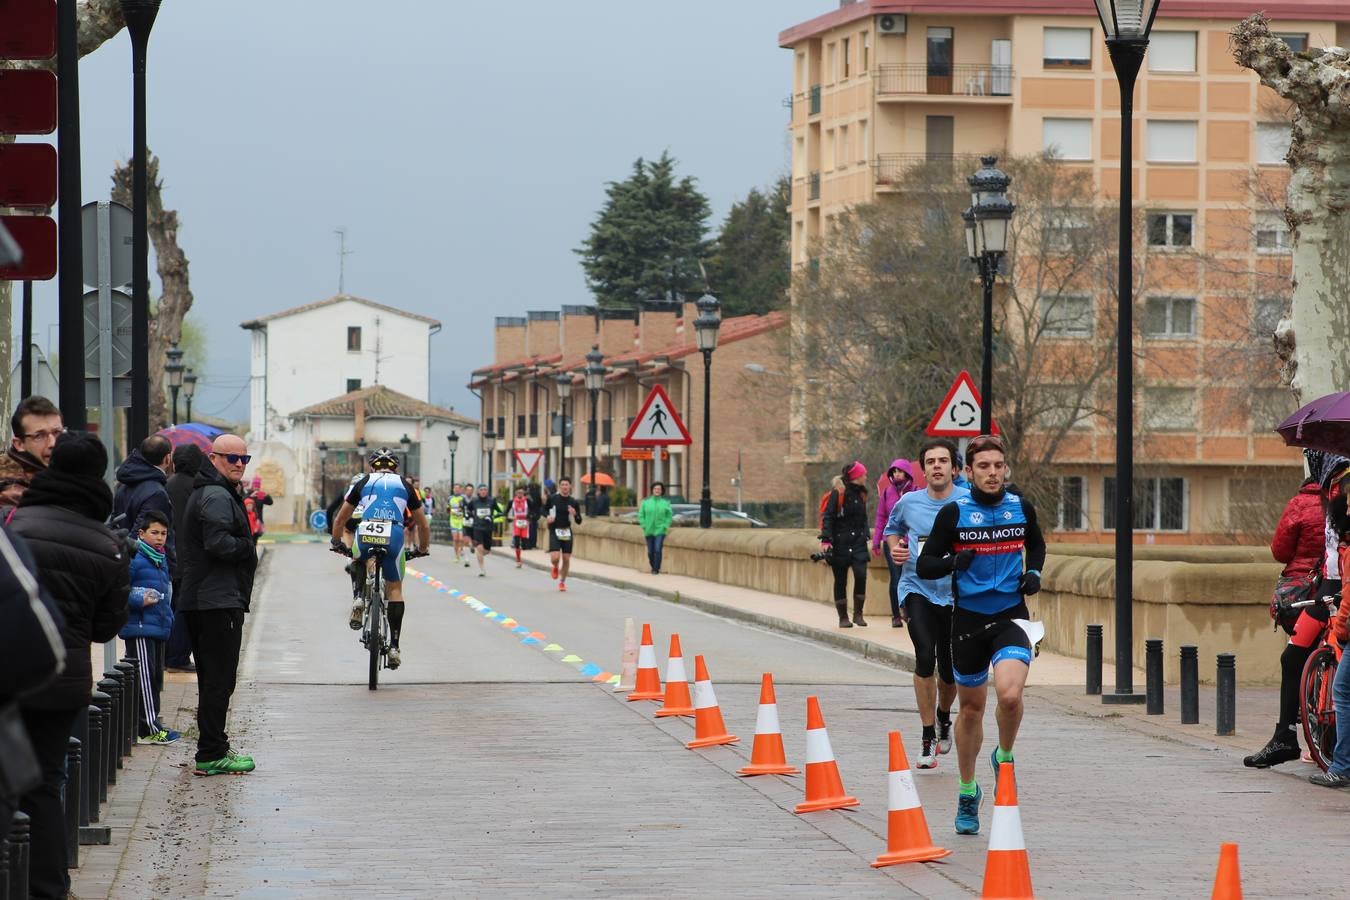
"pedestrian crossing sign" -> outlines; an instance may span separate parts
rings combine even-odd
[[[662,386],[658,384],[652,387],[639,412],[632,422],[622,442],[623,447],[648,447],[674,445],[688,445],[692,443],[691,437]]]

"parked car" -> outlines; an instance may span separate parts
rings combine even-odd
[[[700,505],[696,503],[671,503],[673,516],[672,525],[676,527],[698,527],[700,511]],[[711,511],[714,523],[719,520],[738,520],[746,522],[753,528],[768,528],[768,524],[745,513],[732,510],[713,507]],[[614,518],[616,522],[638,525],[637,511],[630,511]]]

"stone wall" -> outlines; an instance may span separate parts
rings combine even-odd
[[[1278,683],[1278,658],[1286,639],[1273,631],[1266,607],[1280,568],[1262,547],[1136,547],[1134,590],[1135,665],[1143,666],[1145,638],[1163,638],[1166,680],[1178,680],[1178,647],[1185,643],[1199,646],[1201,681],[1213,682],[1215,653],[1236,652],[1239,681],[1245,684]],[[681,529],[673,529],[667,538],[663,572],[831,604],[831,569],[808,558],[819,547],[810,531],[768,529]],[[1064,656],[1084,657],[1086,624],[1103,624],[1105,657],[1109,664],[1114,654],[1114,562],[1110,546],[1052,544],[1043,573],[1043,591],[1028,600],[1034,616],[1045,621],[1047,632],[1041,648]],[[577,557],[645,571],[647,567],[643,535],[637,526],[589,520],[576,533]],[[873,559],[869,568],[867,613],[880,619],[874,625],[889,625],[888,572],[881,559]]]

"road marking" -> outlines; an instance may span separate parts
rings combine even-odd
[[[490,607],[471,595],[448,586],[433,577],[410,566],[406,569],[408,576],[419,581],[432,589],[464,604],[487,620],[499,625],[510,634],[518,637],[520,645],[534,648],[568,666],[593,682],[614,685],[619,683],[619,676],[568,651],[559,644],[552,642],[545,643],[548,639],[544,633],[535,631],[502,612]]]

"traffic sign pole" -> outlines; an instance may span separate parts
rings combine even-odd
[[[111,230],[111,214],[108,202],[98,202],[97,208],[98,312],[99,356],[99,433],[105,447],[109,448],[107,470],[104,476],[111,486],[114,482],[113,455],[112,450],[114,437],[113,424],[114,418],[112,356],[112,302],[110,234]]]

